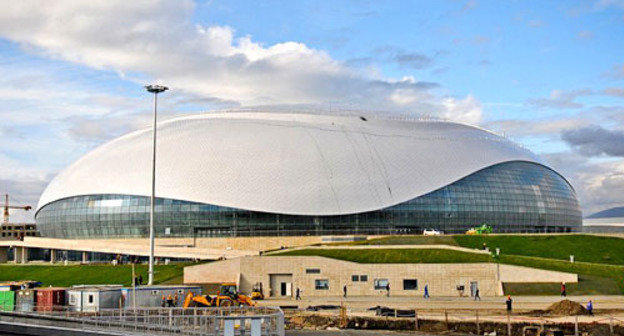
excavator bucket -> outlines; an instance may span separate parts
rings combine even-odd
[[[193,298],[193,301],[199,304],[202,306],[208,307],[212,306],[212,304],[206,297],[202,296],[197,296]]]
[[[202,307],[210,307],[213,305],[211,300],[209,296],[203,296],[199,295],[195,296],[193,292],[189,292],[185,298],[183,306],[186,309],[192,306],[197,307],[197,306]]]
[[[193,299],[194,295],[194,293],[193,292],[189,292],[186,296],[183,304],[183,308],[185,309],[189,307]]]

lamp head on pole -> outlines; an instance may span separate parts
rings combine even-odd
[[[164,86],[160,85],[148,85],[144,87],[148,92],[156,94],[166,91],[168,88]]]

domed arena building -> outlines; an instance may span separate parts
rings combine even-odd
[[[572,232],[581,229],[581,213],[574,189],[564,178],[529,151],[489,131],[460,123],[426,120],[392,120],[370,117],[248,112],[202,114],[173,119],[159,123],[157,149],[155,227],[157,237],[307,236],[373,234],[418,234],[428,227],[449,233],[462,232],[476,225],[489,224],[498,232]],[[57,238],[115,238],[148,237],[151,184],[152,129],[143,129],[118,138],[91,151],[56,176],[41,196],[36,215],[37,226],[43,236]]]

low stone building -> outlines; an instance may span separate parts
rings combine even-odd
[[[559,282],[574,283],[578,281],[578,276],[574,274],[492,263],[467,263],[429,264],[425,263],[405,264],[363,264],[315,256],[251,256],[188,267],[184,269],[184,284],[212,284],[224,282],[236,282],[243,293],[250,293],[254,284],[261,283],[266,295],[270,297],[294,297],[297,287],[303,296],[343,296],[343,289],[346,284],[348,294],[356,296],[381,296],[387,294],[387,285],[389,285],[391,296],[422,296],[426,285],[431,296],[456,296],[460,295],[473,296],[478,287],[481,296],[495,296],[503,294],[502,282]]]

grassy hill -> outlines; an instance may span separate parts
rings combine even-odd
[[[458,235],[453,237],[459,246],[471,248],[480,248],[484,242],[492,249],[499,247],[503,255],[519,255],[564,260],[569,260],[569,255],[574,255],[576,261],[620,265],[624,265],[624,239],[613,237],[586,235],[499,235],[477,236]]]
[[[454,237],[449,235],[433,236],[406,236],[392,236],[368,240],[345,243],[338,243],[344,245],[445,245],[458,246],[458,244]]]
[[[470,253],[458,251],[438,249],[336,249],[300,249],[273,254],[283,256],[319,256],[361,263],[465,263],[492,262],[493,258],[489,255]]]
[[[352,243],[348,245],[419,245],[430,244],[434,245],[441,244],[480,249],[485,242],[492,251],[498,247],[503,255],[514,255],[529,256],[562,260],[569,260],[569,255],[574,255],[576,261],[617,265],[624,265],[624,238],[611,237],[577,234],[575,235],[477,235],[473,236],[465,235],[431,236],[395,236]]]
[[[501,263],[522,266],[558,271],[575,273],[579,275],[579,284],[569,284],[567,289],[569,295],[592,295],[596,294],[619,295],[624,294],[624,266],[582,262],[577,262],[571,263],[567,261],[553,259],[521,256],[509,255],[501,255],[499,259]],[[552,295],[558,293],[559,288],[559,284],[536,284],[530,285],[524,284],[521,286],[506,286],[505,291],[509,290],[509,294],[539,295],[543,295],[547,294]]]
[[[358,246],[367,245],[434,245],[443,244],[478,249],[485,243],[490,249],[501,248],[501,254],[496,261],[506,264],[531,267],[550,270],[575,273],[579,275],[579,284],[568,284],[568,293],[572,295],[624,294],[624,238],[574,234],[572,235],[487,235],[477,236],[453,235],[432,237],[418,236],[395,236],[345,244]],[[444,250],[389,249],[359,250],[355,254],[353,250],[307,250],[289,251],[281,255],[319,255],[338,259],[364,263],[405,263],[420,262],[425,263],[484,262],[495,261],[489,256],[456,251]],[[505,284],[505,292],[517,295],[556,295],[559,290],[559,284],[515,284]],[[575,255],[575,263],[569,263],[569,255]]]
[[[76,265],[72,266],[34,265],[6,265],[0,264],[0,281],[29,280],[41,281],[44,286],[56,286],[65,287],[73,285],[88,284],[114,284],[131,285],[132,273],[132,269],[130,265],[120,265],[116,266],[108,265]],[[170,281],[181,278],[185,264],[174,264],[170,265],[155,265],[155,284],[171,283]],[[135,265],[136,275],[141,274],[145,282],[147,282],[148,265]]]

